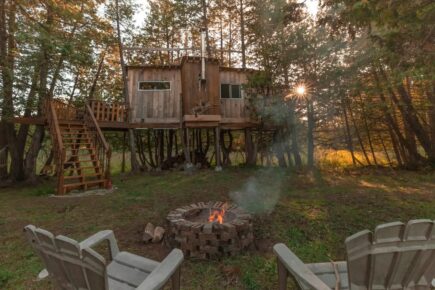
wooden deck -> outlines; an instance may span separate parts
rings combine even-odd
[[[243,118],[223,118],[219,121],[205,121],[200,118],[198,121],[190,120],[182,123],[180,120],[171,120],[164,122],[156,122],[151,120],[147,120],[144,122],[138,122],[132,123],[124,122],[104,121],[98,120],[98,124],[102,130],[113,131],[121,131],[131,129],[171,129],[182,128],[183,126],[191,128],[203,128],[216,127],[218,126],[224,129],[238,129],[249,128],[258,126],[259,123],[255,121]],[[30,125],[48,125],[46,117],[16,117],[13,121],[14,123]]]
[[[199,114],[195,115],[187,114],[181,118],[152,118],[136,119],[132,122],[129,122],[128,110],[124,104],[120,103],[108,103],[101,101],[91,100],[88,105],[92,111],[99,126],[102,130],[113,131],[119,131],[131,129],[149,129],[147,128],[162,129],[193,128],[205,128],[220,127],[224,129],[240,129],[258,126],[258,122],[247,117],[241,116],[234,117],[222,116],[218,114],[210,115],[203,115]],[[14,123],[33,125],[48,125],[47,117],[17,117],[13,119]],[[69,115],[68,107],[59,107],[58,109],[66,113],[62,115]],[[62,123],[62,118],[59,118],[59,122]],[[71,118],[66,118],[72,123]]]

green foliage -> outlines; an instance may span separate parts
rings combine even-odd
[[[8,281],[8,280],[12,278],[12,273],[11,273],[8,271],[2,266],[0,266],[0,287],[5,287]]]
[[[242,278],[243,283],[245,287],[245,289],[250,290],[257,290],[261,289],[261,285],[258,284],[255,279],[255,275],[252,273],[248,271],[249,272],[245,272]]]

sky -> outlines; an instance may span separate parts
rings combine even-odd
[[[146,0],[133,0],[133,2],[137,4],[138,8],[134,17],[134,21],[136,26],[141,26],[144,22],[147,13],[148,7],[148,1]],[[309,14],[313,17],[315,17],[317,13],[318,9],[318,1],[320,0],[300,0],[304,2],[307,7]]]

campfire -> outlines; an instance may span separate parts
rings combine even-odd
[[[168,214],[167,219],[169,223],[169,232],[166,238],[167,244],[171,247],[176,247],[181,249],[184,253],[186,257],[209,259],[227,256],[233,256],[252,246],[253,242],[252,221],[251,215],[245,212],[236,205],[222,202],[201,202],[173,210]]]
[[[209,222],[218,222],[219,224],[223,224],[224,220],[225,212],[226,207],[227,209],[227,204],[225,203],[222,207],[222,208],[217,210],[213,210],[213,213],[211,209],[210,208],[210,212],[211,212],[208,219]]]

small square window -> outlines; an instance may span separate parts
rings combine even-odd
[[[230,98],[230,85],[228,84],[221,84],[221,98]]]
[[[170,82],[168,81],[140,81],[138,86],[138,90],[141,91],[158,91],[169,90],[171,89]]]
[[[240,85],[231,85],[231,98],[241,98],[241,89]]]
[[[221,84],[221,98],[240,99],[242,98],[242,86],[238,84]]]

